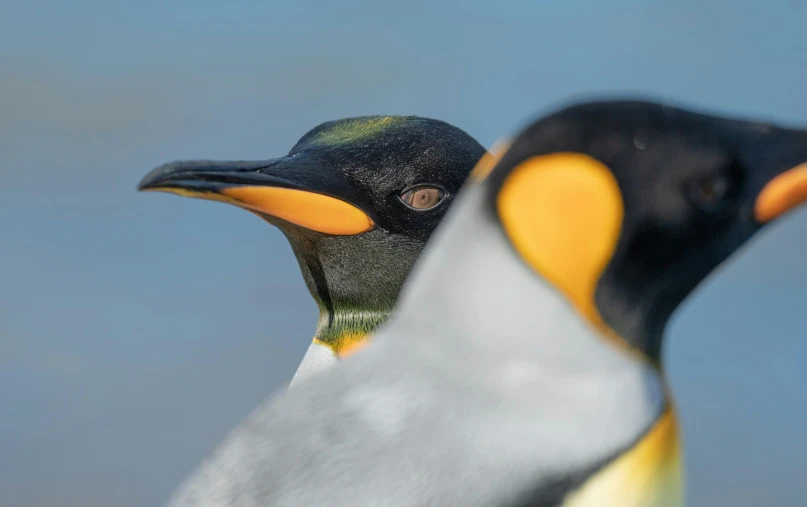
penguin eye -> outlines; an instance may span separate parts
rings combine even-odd
[[[413,209],[418,210],[427,210],[435,207],[444,199],[445,193],[439,188],[431,186],[420,186],[406,191],[399,197],[404,204]]]
[[[726,178],[708,178],[697,182],[691,187],[690,192],[694,200],[699,203],[709,206],[723,199],[728,193],[729,187],[729,183]]]
[[[701,210],[708,212],[714,212],[723,208],[725,204],[729,203],[737,192],[739,184],[739,181],[730,174],[720,174],[693,181],[687,187],[687,196],[692,203]]]
[[[718,171],[713,172],[707,176],[689,181],[685,189],[688,199],[699,209],[708,213],[713,213],[726,210],[732,207],[738,203],[738,197],[742,194],[742,190],[745,184],[747,171],[742,163],[736,158],[731,160]]]

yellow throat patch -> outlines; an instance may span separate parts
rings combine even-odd
[[[632,448],[617,458],[588,480],[578,489],[567,497],[562,507],[679,507],[683,505],[683,490],[682,453],[680,449],[677,424],[673,409],[669,406],[646,435]]]

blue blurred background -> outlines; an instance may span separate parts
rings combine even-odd
[[[445,2],[412,0],[386,5],[376,1],[189,1],[7,1],[0,2],[0,503],[5,507],[139,507],[164,503],[173,488],[257,402],[289,380],[313,334],[316,313],[283,235],[252,215],[222,204],[134,192],[137,181],[156,164],[180,158],[256,159],[284,155],[299,136],[321,121],[364,114],[414,114],[444,119],[468,131],[486,146],[540,113],[582,93],[638,92],[729,113],[807,125],[807,6],[793,1],[691,1]],[[664,352],[683,421],[690,506],[803,505],[807,381],[804,301],[807,296],[807,215],[800,213],[774,227],[698,291],[675,317]]]

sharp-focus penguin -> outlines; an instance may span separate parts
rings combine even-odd
[[[177,492],[172,507],[320,506],[613,507],[678,506],[682,501],[681,457],[674,410],[659,357],[666,321],[690,291],[762,227],[807,199],[807,131],[717,117],[643,101],[604,101],[572,105],[543,118],[521,132],[491,170],[479,169],[440,227],[407,282],[392,318],[368,345],[351,359],[255,411]]]
[[[473,167],[487,151],[464,131],[445,122],[412,116],[377,116],[351,118],[323,123],[304,135],[284,158],[258,161],[186,161],[167,164],[152,171],[141,182],[138,189],[164,191],[181,195],[225,202],[250,210],[284,232],[299,263],[306,285],[321,311],[315,337],[292,382],[295,383],[331,365],[359,345],[381,323],[388,318],[402,284],[423,247]]]

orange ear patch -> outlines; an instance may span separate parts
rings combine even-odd
[[[503,183],[497,198],[497,205],[503,226],[513,245],[525,261],[538,273],[557,288],[597,327],[603,328],[594,300],[595,291],[600,278],[615,250],[621,232],[624,210],[620,188],[613,174],[604,164],[586,155],[574,153],[556,153],[530,158],[514,168]]]

